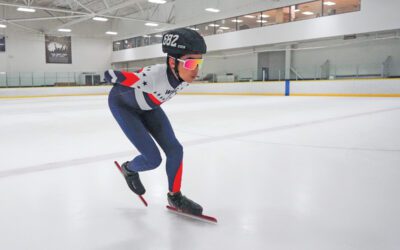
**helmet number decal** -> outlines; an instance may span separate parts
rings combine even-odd
[[[168,34],[164,36],[163,43],[161,44],[173,47],[177,47],[177,43],[175,42],[179,39],[179,35]]]

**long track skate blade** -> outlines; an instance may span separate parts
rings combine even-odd
[[[166,208],[170,211],[174,212],[176,214],[181,215],[195,219],[199,220],[213,223],[217,223],[218,222],[216,218],[210,216],[204,215],[195,215],[187,213],[180,211],[177,209],[171,206],[167,205]]]
[[[145,206],[147,207],[148,205],[147,201],[146,201],[142,195],[137,195]],[[116,166],[119,170],[122,175],[123,175],[122,169],[120,165],[117,161],[114,161],[114,162]]]

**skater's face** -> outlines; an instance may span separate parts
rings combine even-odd
[[[202,55],[200,54],[189,54],[183,56],[178,59],[178,67],[179,77],[186,82],[191,83],[197,76],[200,67],[202,63]],[[169,61],[172,68],[174,68],[175,64],[175,60],[171,57]]]

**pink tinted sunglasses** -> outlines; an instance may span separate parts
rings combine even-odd
[[[198,67],[200,68],[203,62],[203,59],[187,59],[185,60],[177,58],[178,61],[183,63],[183,67],[186,69],[190,70],[194,70]]]

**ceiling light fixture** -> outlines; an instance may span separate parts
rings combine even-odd
[[[232,22],[241,23],[243,22],[243,20],[237,19],[238,20],[234,19],[233,18]]]
[[[248,18],[252,18],[252,19],[256,17],[252,15],[245,15],[244,17]]]
[[[0,28],[6,28],[8,26],[4,24],[0,24]]]
[[[108,19],[103,17],[93,17],[92,19],[96,21],[99,21],[104,22],[108,21]]]
[[[18,11],[25,12],[29,12],[32,13],[37,11],[35,9],[22,7],[18,7],[17,10]]]
[[[108,31],[104,33],[107,33],[105,34],[112,35],[116,35],[119,33],[112,31]]]
[[[155,27],[159,26],[159,24],[150,22],[144,24],[147,26]]]
[[[315,13],[308,11],[304,11],[306,12],[302,12],[302,14],[307,15],[312,15]]]
[[[217,13],[221,11],[219,9],[211,8],[206,8],[205,10],[209,12]]]
[[[158,4],[164,4],[168,1],[164,0],[148,0],[148,2]]]
[[[57,30],[60,32],[71,32],[71,29],[67,29],[61,28]]]
[[[337,4],[334,2],[328,1],[323,3],[325,4],[323,5],[332,6]]]

